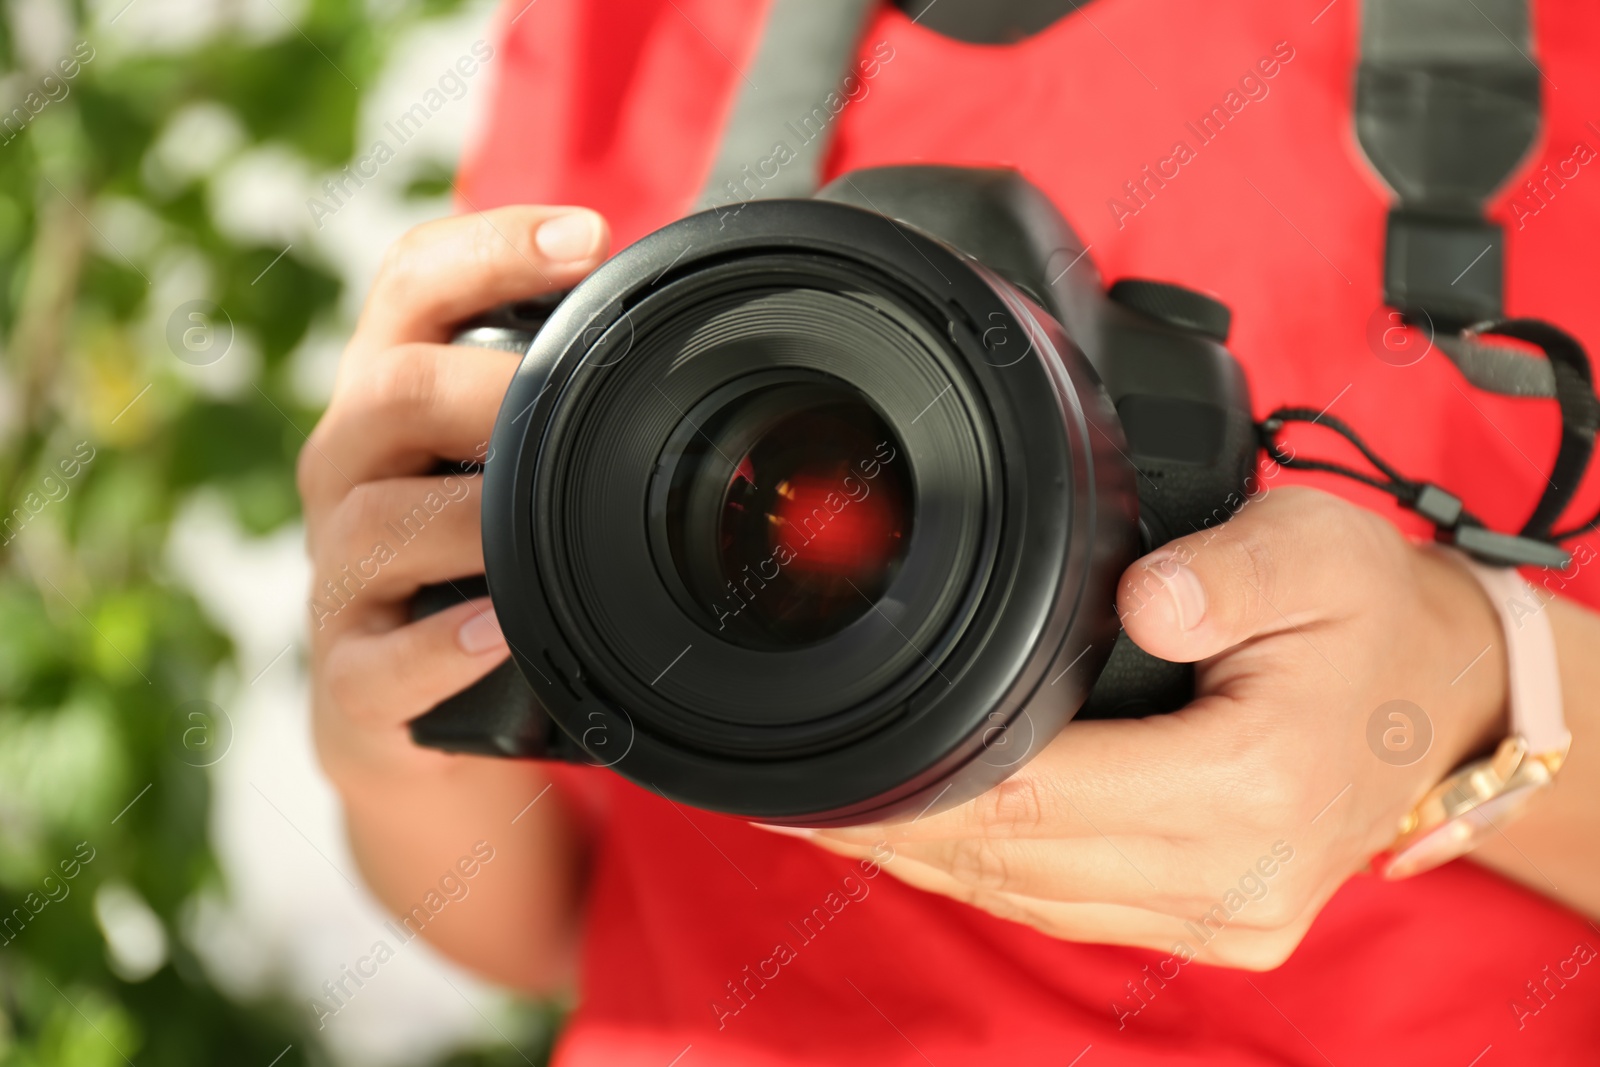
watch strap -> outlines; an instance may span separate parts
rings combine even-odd
[[[1511,732],[1522,737],[1533,755],[1566,750],[1571,736],[1565,724],[1559,671],[1553,631],[1546,607],[1553,594],[1542,596],[1514,569],[1490,568],[1452,550],[1489,596],[1501,624],[1507,658],[1508,704]]]

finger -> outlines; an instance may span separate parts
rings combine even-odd
[[[413,229],[391,247],[376,278],[352,339],[351,350],[358,355],[376,353],[397,344],[411,341],[442,342],[461,321],[506,302],[569,288],[600,262],[610,238],[606,224],[599,214],[582,208],[521,205],[431,221]]]
[[[506,658],[508,649],[488,597],[460,604],[396,629],[376,634],[351,633],[331,645],[323,666],[323,676],[333,705],[355,722],[374,727],[393,727],[409,721],[478,680]]]
[[[1085,943],[1104,943],[1153,948],[1171,948],[1174,934],[1182,931],[1182,921],[1166,913],[1129,905],[1054,901],[973,886],[954,877],[949,871],[897,852],[892,859],[879,862],[882,868],[909,885],[972,905],[1009,920],[1025,923],[1056,937]]]
[[[1164,954],[1161,975],[1170,980],[1184,965],[1193,962],[1235,969],[1266,971],[1282,965],[1304,938],[1316,914],[1312,911],[1283,928],[1259,929],[1238,925],[1200,925],[1182,915],[1116,904],[1044,901],[1015,894],[979,892],[976,905],[1000,917],[1027,924],[1058,939],[1091,944],[1105,944],[1146,949]],[[1138,1000],[1130,995],[1129,1006],[1137,1006]]]
[[[483,573],[479,496],[481,478],[451,474],[443,477],[394,479],[364,483],[345,496],[328,517],[315,543],[314,597],[334,616],[343,616],[343,609],[357,603],[389,604],[411,597],[419,587]],[[319,613],[319,625],[327,620]]]
[[[894,844],[895,855],[947,872],[955,880],[974,888],[1060,902],[1118,904],[1245,928],[1274,929],[1291,922],[1302,910],[1300,887],[1293,878],[1261,876],[1261,869],[1278,874],[1282,864],[1266,853],[1252,860],[1250,846],[1231,847],[1225,840],[1179,844],[1157,836],[1056,841],[986,837]]]
[[[313,432],[299,460],[298,477],[310,521],[363,482],[431,472],[442,461],[482,461],[504,393],[521,362],[513,353],[432,344],[407,344],[389,350],[361,376],[350,380]]]
[[[841,841],[864,845],[873,841],[953,840],[986,834],[1018,838],[1088,838],[1109,835],[1159,832],[1175,838],[1191,833],[1210,833],[1204,807],[1195,798],[1217,792],[1217,767],[1202,768],[1196,757],[1211,744],[1204,735],[1225,697],[1209,697],[1179,712],[1135,720],[1073,721],[1033,759],[1005,781],[971,801],[904,822],[840,828],[818,831]]]
[[[1132,860],[1136,842],[1098,837],[1065,840],[1002,838],[981,835],[963,838],[895,843],[897,855],[947,872],[956,881],[975,888],[1065,902],[1124,904],[1168,912],[1200,903],[1167,887],[1203,884],[1203,880],[1177,863],[1178,870],[1156,869],[1147,855],[1139,862]],[[1185,860],[1169,842],[1156,842],[1168,854],[1163,863]]]
[[[1218,526],[1173,541],[1133,564],[1124,574],[1118,593],[1118,610],[1127,634],[1144,650],[1167,660],[1184,662],[1202,660],[1258,636],[1297,629],[1342,616],[1364,602],[1384,583],[1383,567],[1398,556],[1399,533],[1377,516],[1318,491],[1286,486],[1243,508],[1235,517]]]
[[[1176,959],[1251,970],[1267,970],[1282,964],[1299,944],[1331,890],[1280,926],[1263,928],[1125,904],[1058,901],[980,888],[961,882],[945,870],[896,853],[894,858],[879,864],[898,879],[917,888],[963,902],[1010,921],[1022,923],[1060,939],[1081,943],[1121,945],[1170,953]]]

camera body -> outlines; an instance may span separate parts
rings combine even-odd
[[[420,615],[489,591],[513,655],[505,665],[411,724],[417,743],[452,751],[600,764],[681,803],[784,824],[832,825],[884,820],[959,803],[999,784],[1076,715],[1125,716],[1176,709],[1192,695],[1191,668],[1154,659],[1119,634],[1115,586],[1126,566],[1151,547],[1224,520],[1245,496],[1257,448],[1244,373],[1226,349],[1228,310],[1206,296],[1163,283],[1125,280],[1105,291],[1080,240],[1042,193],[1012,170],[903,165],[849,173],[808,200],[751,201],[681,219],[620,252],[564,297],[506,307],[465,326],[457,343],[526,352],[495,426],[482,481],[486,580],[426,588],[413,608]]]

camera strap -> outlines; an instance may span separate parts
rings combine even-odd
[[[893,0],[894,5],[922,27],[952,39],[974,44],[995,45],[1013,44],[1037,34],[1089,4],[1092,0]]]
[[[1436,332],[1449,333],[1502,316],[1504,234],[1501,225],[1482,216],[1484,203],[1507,179],[1532,146],[1540,127],[1540,71],[1534,59],[1527,0],[1363,0],[1359,59],[1355,90],[1355,131],[1363,152],[1397,197],[1388,214],[1383,280],[1385,301],[1415,324],[1430,323]]]
[[[810,196],[817,190],[827,149],[837,128],[836,116],[853,94],[848,84],[867,19],[875,13],[876,0],[772,0],[754,58],[741,77],[741,86],[721,135],[714,162],[696,201],[695,210],[730,208],[751,199]]]
[[[1509,178],[1538,135],[1541,72],[1534,58],[1527,0],[1362,0],[1361,57],[1356,80],[1355,118],[1357,138],[1369,160],[1397,196],[1388,216],[1384,258],[1384,300],[1406,325],[1422,329],[1473,386],[1506,395],[1556,398],[1563,423],[1560,447],[1545,490],[1522,529],[1514,535],[1491,531],[1454,495],[1431,483],[1408,478],[1377,456],[1345,422],[1320,412],[1292,406],[1275,410],[1257,427],[1266,452],[1282,466],[1341,474],[1380,489],[1433,523],[1438,537],[1487,564],[1566,567],[1570,558],[1559,542],[1600,527],[1600,514],[1570,529],[1553,529],[1589,468],[1600,411],[1587,354],[1575,338],[1551,324],[1532,319],[1503,319],[1504,228],[1483,216],[1484,202]],[[1330,461],[1299,458],[1282,447],[1277,436],[1290,421],[1320,424],[1349,439],[1378,473],[1376,477]],[[1545,360],[1484,340],[1496,336],[1539,348]]]
[[[850,79],[860,79],[856,66],[857,51],[868,21],[878,12],[878,0],[771,0],[754,59],[741,74],[741,86],[719,140],[716,158],[695,202],[695,210],[727,209],[750,199],[811,196],[820,187],[823,162],[836,130],[835,118],[855,95]],[[1035,34],[1087,5],[1091,0],[915,0],[893,0],[912,21],[944,36],[973,43],[1010,44]]]

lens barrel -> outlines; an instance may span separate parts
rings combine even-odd
[[[549,715],[591,759],[677,801],[757,819],[822,824],[858,822],[973,796],[1003,779],[1079,710],[1115,639],[1114,581],[1139,550],[1133,475],[1115,413],[1083,353],[1025,291],[938,239],[869,211],[823,200],[748,202],[736,213],[692,215],[625,249],[573,290],[537,336],[502,408],[486,473],[484,531],[489,588],[515,660]]]

